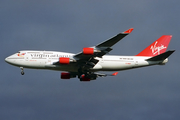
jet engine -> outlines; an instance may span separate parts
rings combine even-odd
[[[77,76],[75,75],[74,75],[68,72],[62,72],[61,75],[61,79],[66,79],[75,78]]]
[[[101,52],[101,51],[93,48],[83,48],[83,54],[86,55],[95,55],[93,54],[97,52]]]
[[[83,54],[88,55],[93,55],[94,53],[94,48],[83,48]]]
[[[76,62],[76,60],[73,60],[69,58],[65,57],[60,57],[59,59],[59,63],[62,64],[69,64],[71,62]]]
[[[62,64],[69,64],[70,62],[70,58],[62,57],[59,58],[59,63]]]

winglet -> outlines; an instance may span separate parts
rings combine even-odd
[[[132,32],[134,28],[131,28],[127,30],[123,33],[127,33],[128,34]]]
[[[108,40],[105,41],[95,46],[98,47],[108,47],[109,48],[115,44],[127,35],[133,31],[133,28],[131,28],[129,29],[124,32],[120,33],[117,35]]]
[[[119,73],[117,72],[116,72],[111,75],[114,76],[115,76]]]

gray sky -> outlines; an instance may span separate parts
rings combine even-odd
[[[0,119],[3,120],[64,120],[118,120],[152,120],[156,119],[171,120],[180,120],[180,92],[179,61],[180,57],[179,52],[179,47],[180,17],[179,15],[180,11],[179,7],[180,1],[176,0],[150,0],[127,0],[123,1],[117,0],[105,1],[99,0],[95,1],[79,0],[74,1],[66,0],[15,0],[0,0],[0,40],[1,56],[0,63],[1,67],[0,86]],[[108,39],[117,34],[130,28],[133,27],[134,31],[113,47],[113,51],[109,54],[124,55],[136,55],[146,47],[164,34],[174,35],[168,49],[174,49],[177,51],[169,58],[169,62],[164,66],[155,66],[119,72],[119,74],[115,77],[98,78],[98,80],[89,82],[81,82],[77,79],[73,79],[66,81],[60,79],[60,72],[54,71],[25,69],[25,76],[20,76],[20,69],[5,63],[4,58],[20,50],[51,50],[71,52],[77,53],[81,51],[83,47],[93,46],[103,41]]]

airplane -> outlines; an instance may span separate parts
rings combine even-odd
[[[138,68],[143,67],[155,65],[163,65],[168,62],[168,57],[176,50],[172,50],[166,51],[166,50],[173,35],[164,35],[162,36],[138,54],[134,56],[127,56],[109,55],[105,55],[113,49],[111,47],[133,31],[133,27],[124,32],[120,33],[113,37],[95,46],[91,47],[87,47],[83,48],[82,52],[76,54],[64,52],[50,51],[44,51],[26,50],[20,51],[6,58],[5,57],[5,61],[10,64],[15,66],[20,67],[22,76],[24,73],[24,68],[37,69],[44,69],[60,71],[66,71],[61,73],[61,79],[68,79],[78,77],[82,81],[87,81],[96,80],[96,78],[101,77],[111,76],[115,76],[119,73],[117,71],[125,70]],[[116,71],[114,74],[106,74],[98,73],[98,71]]]

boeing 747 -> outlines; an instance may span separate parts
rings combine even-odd
[[[119,71],[136,68],[154,65],[163,65],[168,62],[168,57],[175,51],[173,50],[166,51],[167,48],[172,37],[172,35],[164,35],[162,36],[141,52],[138,54],[134,56],[126,56],[108,55],[105,54],[109,53],[112,49],[111,47],[127,35],[131,33],[133,30],[133,28],[131,28],[126,31],[118,34],[110,39],[95,46],[91,47],[83,48],[82,52],[76,54],[63,52],[49,51],[42,51],[26,50],[20,51],[6,58],[5,59],[6,62],[10,64],[21,68],[21,74],[24,75],[24,68],[39,69],[44,69],[62,71],[66,71],[61,73],[61,79],[68,79],[77,77],[82,81],[89,81],[94,80],[98,77],[113,76],[117,75],[118,72],[116,72],[112,74],[106,74],[98,73],[98,71]]]

